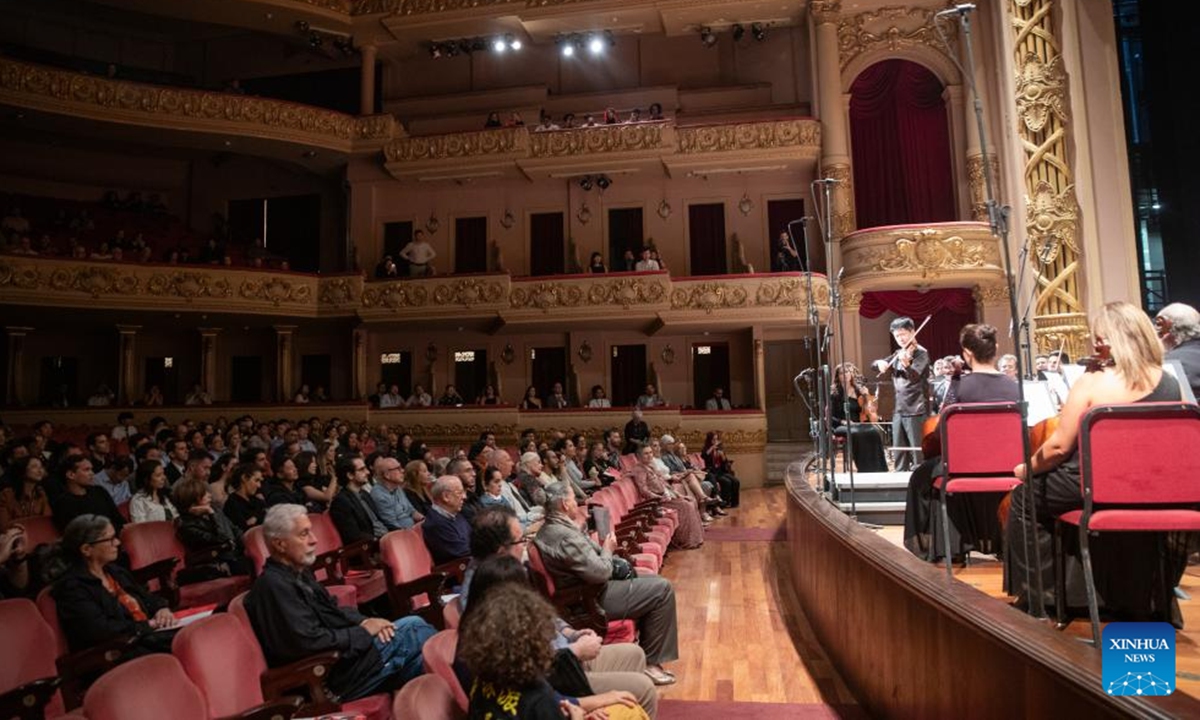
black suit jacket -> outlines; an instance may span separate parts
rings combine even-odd
[[[335,525],[344,543],[351,543],[359,541],[376,539],[373,522],[359,499],[369,504],[374,502],[367,492],[357,492],[358,498],[354,497],[355,493],[348,488],[343,488],[335,497],[329,509],[329,514]]]
[[[51,591],[55,601],[59,620],[72,651],[87,649],[119,635],[144,633],[150,630],[147,622],[135,620],[114,595],[105,589],[101,580],[93,575],[80,563],[71,566],[57,582]],[[104,569],[125,591],[137,600],[148,619],[161,609],[167,607],[167,602],[139,585],[127,571],[114,563]]]
[[[1191,387],[1198,400],[1200,400],[1200,339],[1193,339],[1179,345],[1166,354],[1166,359],[1179,361],[1183,367],[1184,371],[1187,376],[1186,380]]]

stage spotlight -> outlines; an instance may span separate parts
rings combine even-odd
[[[588,41],[588,46],[590,51],[593,55],[597,55],[603,52],[604,48],[604,42],[599,36],[591,35]]]
[[[745,33],[745,28],[739,23],[735,23],[732,27],[732,39],[736,42],[741,40]]]
[[[431,43],[429,50],[429,54],[431,58],[436,59],[442,57],[442,49],[439,43]]]
[[[471,51],[482,51],[486,49],[485,41],[481,38],[474,38],[471,42]]]
[[[581,188],[585,191],[590,191],[593,186],[593,182],[591,176],[585,176],[579,180],[579,184]]]
[[[505,36],[511,50],[517,51],[521,50],[524,44],[518,39],[516,39],[510,34]]]
[[[710,48],[715,46],[718,41],[717,37],[709,27],[706,26],[701,28],[700,35],[701,41],[705,46]]]
[[[611,184],[611,180],[605,175],[600,175],[596,180],[596,185],[602,190],[608,189]]]
[[[310,26],[308,22],[304,20],[298,20],[295,24],[296,29],[300,32],[304,33],[308,31]]]
[[[611,30],[605,30],[604,33],[606,42],[610,48],[615,47],[616,43],[615,36]]]
[[[561,52],[564,57],[570,57],[574,55],[574,46],[569,42],[563,44]]]
[[[497,38],[493,40],[492,49],[497,53],[503,53],[507,49],[507,45],[503,38]]]
[[[475,48],[472,42],[466,39],[462,39],[458,44],[459,50],[464,54],[468,54],[472,53]]]
[[[765,40],[766,36],[766,32],[764,26],[760,23],[753,23],[751,27],[751,32],[755,40],[761,42]]]
[[[312,33],[309,38],[309,46],[315,49],[319,48],[323,45],[324,41],[323,37],[316,33]]]

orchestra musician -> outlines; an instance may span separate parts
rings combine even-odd
[[[848,433],[846,410],[846,400],[849,396],[850,425],[853,429],[853,452],[855,469],[861,472],[887,472],[887,466],[881,430],[878,425],[877,398],[871,394],[858,368],[853,363],[847,362],[837,366],[831,392],[831,406],[835,435],[845,437]]]
[[[1181,387],[1171,375],[1163,370],[1163,351],[1148,315],[1127,301],[1106,304],[1091,323],[1096,360],[1070,389],[1058,426],[1041,447],[1034,449],[1029,469],[1023,463],[1014,468],[1014,475],[1026,482],[1014,490],[1005,537],[1004,578],[1006,591],[1017,598],[1016,605],[1027,610],[1033,573],[1040,573],[1046,607],[1054,605],[1053,526],[1055,516],[1084,507],[1076,449],[1082,416],[1095,405],[1182,400]],[[1163,620],[1183,626],[1172,591],[1186,566],[1186,538],[1173,533],[1164,544],[1151,533],[1112,533],[1098,535],[1090,544],[1097,593],[1108,614],[1127,620]],[[1072,561],[1067,566],[1067,606],[1076,608],[1086,604],[1078,562]],[[1036,493],[1037,519],[1030,524],[1027,512],[1030,492]],[[1069,558],[1078,552],[1074,533],[1064,534]],[[1033,567],[1035,541],[1040,549],[1040,567]],[[1161,607],[1161,597],[1170,597],[1170,607]],[[1163,551],[1167,554],[1162,563],[1154,561]],[[1155,479],[1170,483],[1170,477]]]
[[[899,348],[890,358],[877,360],[873,364],[881,379],[892,377],[895,393],[895,406],[892,419],[893,445],[899,447],[920,447],[923,425],[928,413],[928,409],[930,357],[928,351],[917,343],[915,325],[910,317],[898,317],[891,322],[890,330]],[[895,466],[897,472],[908,471],[921,461],[920,450],[908,451],[897,451]]]
[[[1018,402],[1018,386],[996,368],[997,342],[997,329],[989,324],[968,324],[961,329],[959,337],[964,365],[955,365],[955,373],[950,379],[946,390],[943,409],[957,403]],[[947,507],[952,554],[958,557],[971,550],[992,554],[1000,552],[1003,536],[996,514],[1000,497],[981,493],[950,497]],[[939,560],[943,544],[932,536],[934,506],[932,492],[933,479],[943,474],[941,457],[928,458],[915,469],[910,477],[905,516],[904,545],[915,555],[931,562]]]

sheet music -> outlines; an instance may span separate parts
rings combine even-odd
[[[1048,418],[1058,414],[1058,408],[1055,403],[1053,394],[1047,381],[1033,381],[1028,380],[1023,381],[1024,393],[1028,406],[1028,425],[1032,426]]]

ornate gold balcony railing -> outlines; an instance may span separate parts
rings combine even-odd
[[[845,286],[855,291],[980,285],[987,286],[1004,280],[999,242],[990,232],[988,224],[977,222],[951,222],[926,224],[888,226],[861,230],[845,236],[841,242]]]
[[[348,153],[359,143],[369,148],[391,138],[398,130],[393,117],[385,115],[359,117],[321,108],[284,101],[236,94],[154,85],[95,76],[0,57],[0,103],[30,110],[68,115],[102,121],[281,141]]]
[[[367,282],[357,273],[330,276],[203,265],[148,265],[8,255],[0,255],[0,305],[241,314],[300,318],[356,317],[368,322],[476,319],[504,323],[562,322],[563,317],[597,322],[641,320],[662,325],[774,322],[804,322],[808,316],[808,283],[801,273],[755,274],[673,278],[664,272],[642,273],[587,274],[515,278],[503,273]],[[829,286],[822,275],[812,276],[813,297],[823,319],[829,305]]]

